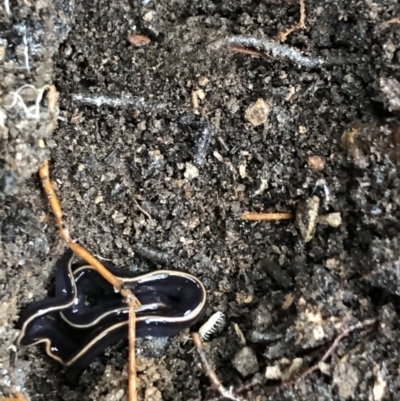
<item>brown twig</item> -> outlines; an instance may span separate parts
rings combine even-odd
[[[56,218],[57,224],[62,238],[70,248],[91,266],[106,280],[119,291],[126,300],[129,306],[129,345],[130,349],[129,358],[129,401],[137,401],[137,383],[135,359],[135,326],[136,320],[135,307],[140,306],[140,302],[130,290],[123,289],[121,280],[115,276],[95,257],[89,252],[71,239],[69,232],[63,218],[63,214],[62,209],[49,177],[49,164],[47,159],[40,168],[39,173],[44,190],[47,196],[52,210]]]
[[[136,325],[135,300],[131,299],[132,300],[128,300],[129,306],[129,356],[128,373],[129,377],[128,398],[129,401],[137,401],[137,391],[136,358],[135,347],[136,329]]]
[[[278,39],[280,42],[284,42],[289,34],[290,34],[296,30],[300,29],[304,29],[306,28],[305,21],[305,1],[303,0],[299,0],[300,10],[300,15],[299,22],[286,29],[285,31],[279,33],[278,35]]]
[[[263,57],[265,56],[262,52],[246,48],[237,46],[230,46],[229,49],[235,52],[249,55],[255,57]]]
[[[143,208],[141,206],[135,198],[133,198],[133,202],[134,201],[136,205],[139,210],[140,211],[145,215],[147,216],[151,223],[153,220],[150,214]]]
[[[49,177],[49,164],[47,159],[39,169],[39,175],[42,181],[43,188],[46,194],[57,223],[62,238],[70,248],[89,264],[95,268],[102,277],[118,290],[120,291],[122,287],[122,282],[107,269],[106,269],[102,263],[85,249],[73,241],[70,236],[68,229],[63,219],[63,214],[62,209]]]
[[[262,213],[244,212],[240,217],[244,220],[252,220],[256,221],[267,220],[285,220],[292,219],[293,215],[290,213]]]
[[[208,361],[208,360],[204,351],[203,343],[201,338],[198,333],[192,333],[193,341],[198,355],[200,359],[202,368],[204,372],[209,378],[213,386],[218,391],[222,398],[224,398],[235,401],[245,401],[240,397],[234,396],[232,390],[233,389],[228,390],[224,387],[220,380]]]
[[[358,323],[352,326],[347,327],[347,328],[342,330],[340,334],[339,334],[320,360],[314,365],[309,368],[299,376],[292,381],[285,383],[284,386],[290,385],[299,380],[303,380],[315,371],[319,369],[320,363],[325,362],[328,358],[338,346],[341,341],[346,337],[356,330],[359,330],[375,324],[378,320],[375,318],[371,318]]]

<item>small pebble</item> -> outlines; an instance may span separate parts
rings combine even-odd
[[[251,123],[255,127],[264,124],[267,120],[271,107],[268,103],[266,103],[263,99],[259,98],[257,101],[248,107],[245,112],[245,119]]]
[[[312,239],[314,235],[317,222],[320,200],[317,196],[313,196],[305,201],[299,203],[296,212],[296,223],[298,227],[303,238],[304,242],[308,242]]]
[[[259,365],[255,354],[250,347],[245,347],[236,353],[236,354],[232,362],[237,371],[244,377],[247,377],[252,374],[256,373],[259,369]]]
[[[197,167],[192,164],[188,162],[185,164],[186,170],[185,168],[184,176],[187,180],[191,180],[198,177],[199,175],[199,171]]]
[[[332,227],[339,227],[342,223],[341,215],[338,211],[337,213],[331,213],[326,215],[322,215],[318,217],[318,223],[322,224],[326,224]]]
[[[282,374],[281,370],[279,366],[267,366],[265,374],[265,378],[268,380],[280,380],[282,375]]]

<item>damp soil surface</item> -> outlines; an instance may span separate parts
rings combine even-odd
[[[43,1],[31,6],[24,2],[4,2],[0,25],[1,106],[0,110],[1,164],[0,375],[2,395],[11,395],[17,387],[33,401],[127,400],[127,341],[108,348],[84,372],[65,368],[45,355],[41,346],[13,350],[19,312],[23,307],[52,293],[55,264],[65,250],[36,171],[45,158],[50,157],[51,174],[71,236],[93,253],[127,269],[135,267],[145,272],[160,268],[184,270],[202,279],[209,297],[204,317],[194,330],[217,310],[225,313],[225,323],[205,346],[206,354],[226,388],[246,386],[240,396],[248,400],[397,400],[400,388],[400,326],[398,322],[400,287],[400,88],[400,7],[398,1],[306,1],[306,27],[290,34],[281,48],[276,36],[299,21],[298,1],[204,0],[152,0],[141,3],[127,0]],[[201,368],[186,333],[166,340],[139,340],[137,345],[140,400],[205,400],[219,397]],[[293,218],[280,221],[247,221],[240,216],[245,212],[290,212]],[[317,370],[299,381],[295,378],[319,362],[340,332],[359,324],[360,329],[349,332]],[[247,38],[264,41],[265,47]]]

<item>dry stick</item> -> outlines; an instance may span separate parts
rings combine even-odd
[[[296,30],[300,29],[304,29],[306,28],[305,21],[305,1],[303,0],[299,0],[300,8],[300,17],[299,22],[290,27],[284,31],[279,33],[278,35],[278,39],[280,42],[284,42],[289,34],[290,34]]]
[[[117,289],[126,300],[129,306],[129,344],[130,348],[129,365],[129,401],[137,401],[136,381],[135,350],[135,324],[136,320],[135,307],[140,306],[140,302],[130,290],[123,289],[121,280],[112,274],[101,262],[85,249],[71,239],[69,232],[64,222],[62,209],[49,177],[49,163],[47,159],[39,169],[39,175],[42,181],[42,185],[47,196],[52,210],[58,225],[61,237],[71,249],[90,265],[106,280],[115,288]]]
[[[135,401],[137,400],[136,365],[135,341],[136,335],[136,323],[135,302],[129,302],[129,324],[128,328],[129,348],[129,354],[128,375],[129,379],[128,392],[128,401]]]
[[[250,49],[237,46],[231,46],[230,49],[231,50],[235,52],[249,55],[255,57],[263,57],[265,56],[262,52]]]
[[[201,338],[198,333],[192,333],[194,344],[198,355],[199,355],[203,371],[209,378],[212,384],[220,394],[224,398],[229,399],[235,401],[245,401],[241,398],[233,396],[232,390],[227,390],[223,385],[215,372],[208,361],[204,351],[203,343]]]
[[[257,221],[264,220],[285,220],[292,219],[293,215],[290,213],[260,213],[244,212],[240,217],[244,220],[253,220]]]
[[[358,323],[345,329],[339,334],[323,356],[318,363],[308,369],[299,376],[292,381],[284,384],[284,386],[288,386],[299,380],[303,380],[315,371],[319,369],[320,363],[324,362],[333,352],[338,346],[342,339],[348,336],[356,330],[359,330],[372,325],[377,322],[377,318],[371,318]]]

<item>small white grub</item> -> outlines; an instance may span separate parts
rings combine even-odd
[[[185,166],[186,168],[184,173],[184,177],[188,180],[191,180],[198,177],[199,175],[199,171],[197,167],[192,164],[188,162],[186,162]]]
[[[265,378],[268,380],[280,380],[282,376],[282,372],[281,371],[280,366],[276,365],[274,366],[267,366],[265,374]]]
[[[257,101],[248,107],[245,112],[245,119],[251,123],[255,127],[263,124],[267,121],[271,108],[272,107],[261,98],[260,97]]]

